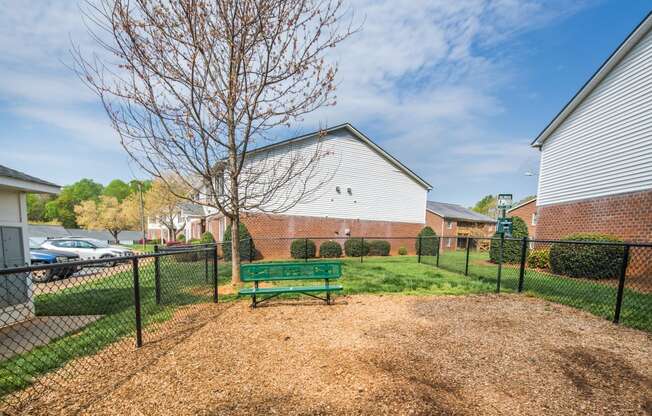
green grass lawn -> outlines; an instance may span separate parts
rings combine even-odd
[[[525,292],[549,300],[585,310],[607,319],[613,319],[617,292],[616,286],[585,279],[576,279],[538,270],[526,268],[523,288]],[[631,327],[652,332],[652,294],[639,292],[626,287],[624,293],[621,314],[621,323]],[[487,252],[470,252],[469,261],[469,275],[496,286],[498,265],[489,263],[489,256]],[[439,260],[439,267],[448,270],[464,273],[466,254],[464,250],[443,252]],[[501,290],[516,291],[518,287],[519,273],[519,265],[503,265],[501,276]],[[430,263],[431,259],[425,260]]]
[[[131,250],[142,253],[150,253],[154,252],[154,248],[155,244],[134,244],[132,245],[124,244],[119,245],[121,246]]]
[[[428,264],[419,264],[415,256],[398,256],[394,257],[365,257],[362,263],[359,258],[349,258],[325,261],[339,261],[343,263],[342,278],[336,282],[344,286],[343,294],[376,293],[431,294],[457,294],[484,293],[494,291],[494,287],[490,284],[473,279],[469,279],[456,273],[435,268]],[[220,270],[220,280],[227,280],[231,273],[228,263]],[[291,286],[308,285],[314,285],[316,281],[292,281]],[[273,284],[284,286],[290,283],[281,281]],[[289,297],[296,297],[296,295],[283,295]],[[310,261],[324,261],[318,259]]]

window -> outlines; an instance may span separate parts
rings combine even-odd
[[[448,229],[452,229],[453,227],[453,223],[452,221],[448,221],[447,223],[447,227]]]
[[[96,247],[92,244],[88,242],[84,241],[76,241],[75,244],[77,248],[88,249],[92,249]]]
[[[449,248],[451,247],[452,243],[452,238],[447,238],[446,247]]]
[[[537,224],[537,213],[533,213],[532,216],[531,221],[531,225],[536,226]]]

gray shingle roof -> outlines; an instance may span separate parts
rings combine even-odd
[[[53,238],[62,238],[74,236],[76,237],[93,238],[105,241],[113,240],[113,238],[107,230],[94,230],[65,228],[59,225],[28,224],[28,236],[32,238],[48,239]],[[138,240],[142,238],[142,231],[121,231],[118,235],[119,240]]]
[[[190,203],[182,203],[181,207],[183,214],[193,216],[205,216],[204,208],[202,205]]]
[[[477,222],[495,223],[497,221],[492,218],[455,204],[431,201],[427,201],[427,210],[428,210],[444,218],[449,219],[463,220]]]
[[[59,185],[34,177],[13,169],[7,167],[0,164],[0,176],[7,177],[28,182],[30,182],[44,185],[51,186],[59,187]]]

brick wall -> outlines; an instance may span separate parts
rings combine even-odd
[[[457,247],[457,240],[456,236],[458,231],[458,226],[457,221],[453,220],[447,220],[432,212],[426,210],[426,225],[430,226],[438,236],[447,236],[441,241],[440,250],[455,250]],[[448,228],[449,221],[451,222],[452,227]]]
[[[652,190],[624,194],[542,206],[538,207],[538,220],[536,234],[537,239],[561,239],[569,234],[577,232],[593,232],[609,234],[630,242],[652,242]],[[643,275],[652,277],[652,249],[633,249],[631,254],[628,275],[635,276]]]
[[[536,199],[535,199],[519,207],[508,212],[506,216],[513,217],[518,217],[522,219],[526,224],[528,229],[528,234],[530,238],[534,238],[536,235],[536,225],[532,225],[532,217],[536,212],[537,208],[536,203]]]
[[[405,247],[409,254],[415,255],[415,239],[419,231],[423,228],[424,224],[332,218],[282,215],[250,215],[242,216],[242,221],[250,232],[259,255],[263,258],[289,258],[291,241],[295,238],[313,238],[318,248],[321,243],[328,240],[334,240],[343,245],[347,238],[347,229],[351,237],[372,237],[389,240],[391,248],[390,255],[398,255],[399,247]],[[209,223],[209,230],[216,236],[217,226]]]
[[[426,224],[432,228],[438,236],[443,236],[442,243],[439,250],[456,250],[458,247],[457,236],[490,237],[494,234],[495,228],[493,224],[482,223],[451,220],[445,219],[432,212],[426,211]],[[448,228],[449,220],[452,224],[452,228]]]

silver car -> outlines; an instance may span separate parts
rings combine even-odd
[[[121,257],[133,256],[133,251],[122,247],[110,245],[103,241],[91,238],[65,237],[46,240],[41,246],[43,248],[73,253],[78,254],[81,260],[92,259],[105,259]],[[117,262],[108,262],[106,266],[113,266]]]

